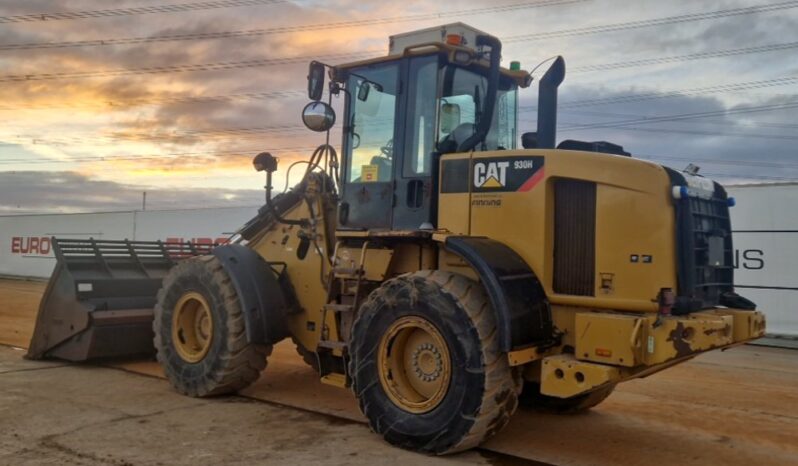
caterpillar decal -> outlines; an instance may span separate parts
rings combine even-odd
[[[442,168],[441,192],[446,193],[457,193],[468,192],[481,193],[525,192],[534,188],[544,175],[544,156],[523,156],[522,157],[480,158],[471,159],[470,171],[467,159],[443,161]]]

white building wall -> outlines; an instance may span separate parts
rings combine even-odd
[[[0,216],[0,275],[48,278],[56,264],[50,243],[50,237],[69,238],[121,239],[142,240],[161,240],[166,242],[187,241],[198,243],[222,242],[247,221],[255,215],[258,207],[222,208],[160,211],[137,211],[104,213]]]

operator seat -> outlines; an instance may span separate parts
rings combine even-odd
[[[443,154],[456,152],[458,147],[474,133],[475,129],[475,125],[472,123],[462,123],[456,127],[438,143],[438,151]]]

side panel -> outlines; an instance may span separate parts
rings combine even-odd
[[[321,271],[329,271],[324,255],[333,253],[324,249],[327,242],[325,230],[317,227],[318,243],[320,251],[311,246],[302,260],[297,253],[300,248],[299,227],[278,224],[265,231],[252,243],[248,245],[266,260],[273,263],[280,262],[288,264],[285,270],[286,277],[293,286],[300,312],[289,315],[286,320],[291,335],[295,337],[308,349],[315,349],[320,337],[320,331],[326,324],[332,334],[338,330],[332,313],[328,313],[327,322],[322,322],[323,307],[326,302],[326,292],[322,279],[327,277],[322,275]],[[283,215],[289,219],[309,218],[308,202],[300,202]],[[324,209],[320,202],[314,200],[314,212],[320,212]]]
[[[470,235],[487,237],[505,244],[520,255],[538,275],[547,296],[553,304],[583,306],[653,312],[657,310],[656,298],[661,288],[676,288],[675,226],[669,179],[663,168],[655,164],[627,157],[594,153],[558,150],[476,152],[471,162]],[[554,290],[555,186],[556,180],[575,180],[595,183],[595,263],[593,296],[558,293]]]
[[[459,236],[451,236],[446,239],[445,247],[450,251],[462,257],[477,273],[489,296],[498,321],[500,346],[503,352],[531,345],[545,344],[552,341],[553,335],[550,309],[538,279],[522,258],[507,246],[487,238]]]

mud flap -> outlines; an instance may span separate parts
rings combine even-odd
[[[34,331],[26,357],[30,359],[55,358],[76,361],[104,358],[115,358],[154,354],[152,326],[153,309],[162,280],[178,259],[210,252],[210,245],[199,248],[189,243],[165,243],[159,242],[61,239],[53,238],[52,243],[57,262],[40,304]]]

